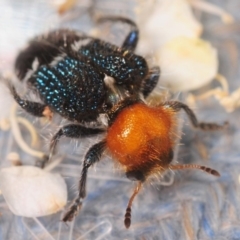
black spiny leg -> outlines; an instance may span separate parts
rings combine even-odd
[[[14,98],[19,105],[19,106],[25,110],[29,113],[35,116],[40,117],[47,116],[44,114],[46,109],[48,109],[47,105],[42,104],[37,102],[27,101],[29,100],[23,100],[18,94],[15,89],[12,85],[9,85],[9,88]]]
[[[142,86],[142,92],[144,97],[146,98],[153,90],[156,86],[158,82],[160,75],[160,67],[156,66],[152,68],[151,68],[149,73],[149,77],[143,81]]]
[[[99,134],[104,132],[106,130],[102,129],[94,128],[89,128],[79,125],[74,124],[70,124],[62,127],[53,137],[50,144],[50,150],[49,159],[50,159],[54,152],[57,144],[61,137],[63,136],[71,138],[78,138],[87,137]]]
[[[208,131],[209,130],[216,130],[223,129],[229,123],[225,122],[223,125],[215,124],[217,123],[212,123],[198,122],[198,121],[193,111],[185,104],[181,102],[175,101],[167,101],[169,102],[165,102],[164,105],[165,106],[171,107],[173,110],[177,112],[181,110],[182,109],[185,111],[191,122],[194,127],[197,128]]]
[[[139,37],[139,31],[137,25],[132,20],[122,17],[104,17],[99,19],[98,18],[98,22],[110,21],[117,22],[117,21],[125,23],[131,26],[131,30],[129,34],[126,37],[122,45],[122,48],[132,51],[134,51],[137,45]]]
[[[122,21],[129,24],[132,28],[128,35],[126,37],[122,45],[122,48],[127,49],[131,51],[135,51],[135,49],[136,49],[139,37],[139,31],[135,23],[134,22],[127,19],[124,20],[126,21]]]
[[[67,222],[67,221],[71,221],[80,209],[82,204],[82,202],[86,195],[86,186],[87,174],[89,167],[100,160],[102,154],[105,149],[106,144],[105,140],[100,142],[92,146],[88,151],[84,159],[82,171],[81,176],[79,183],[79,191],[78,195],[73,204],[63,218],[62,221]]]

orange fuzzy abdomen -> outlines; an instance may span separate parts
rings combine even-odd
[[[159,161],[161,157],[169,153],[173,144],[172,133],[174,121],[174,113],[171,109],[167,109],[163,106],[152,108],[142,103],[138,103],[123,110],[117,117],[112,125],[109,129],[106,138],[107,142],[107,146],[110,152],[115,159],[129,170],[139,168],[149,162],[149,163],[156,160]],[[162,159],[162,160],[164,164],[164,159]]]

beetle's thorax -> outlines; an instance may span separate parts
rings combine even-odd
[[[137,103],[130,105],[119,112],[111,126],[110,126],[106,136],[108,150],[118,162],[126,168],[126,172],[132,171],[136,169],[139,171],[145,172],[147,175],[153,172],[154,170],[159,171],[160,168],[165,169],[172,159],[172,148],[174,144],[174,135],[172,134],[175,128],[175,113],[171,110],[163,106],[151,107],[138,101]]]

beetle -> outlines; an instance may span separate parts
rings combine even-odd
[[[132,29],[125,39],[121,47],[116,46],[102,40],[85,35],[76,31],[65,29],[60,29],[35,37],[24,50],[19,53],[15,63],[16,72],[20,81],[27,82],[28,88],[38,94],[42,102],[34,102],[21,98],[13,85],[9,84],[10,89],[17,103],[28,112],[39,117],[56,113],[73,122],[60,128],[51,139],[49,158],[52,156],[61,137],[78,138],[93,136],[98,134],[105,133],[103,139],[91,147],[85,155],[79,184],[79,192],[73,204],[63,218],[63,221],[71,221],[82,206],[82,202],[86,195],[86,181],[89,167],[99,161],[104,151],[108,152],[122,167],[126,174],[127,178],[138,182],[130,199],[127,207],[124,222],[127,229],[131,224],[131,207],[133,200],[146,180],[154,174],[159,174],[170,169],[180,169],[193,168],[202,170],[216,176],[220,176],[217,171],[204,166],[187,164],[177,165],[172,163],[174,146],[176,142],[177,114],[180,110],[184,110],[194,127],[204,130],[214,130],[221,129],[225,126],[214,123],[200,123],[191,109],[183,103],[176,101],[161,102],[153,106],[146,102],[146,97],[151,93],[158,81],[160,73],[160,67],[149,68],[145,58],[134,53],[138,41],[139,31],[135,23],[131,20],[120,17],[106,17],[101,20],[119,21],[130,25]],[[98,122],[101,114],[103,115],[108,127],[90,127],[83,124],[92,121]],[[114,80],[109,82],[108,78]]]
[[[122,47],[118,47],[99,39],[93,38],[73,30],[63,29],[50,32],[46,34],[35,37],[29,44],[18,56],[15,63],[15,68],[18,78],[27,82],[29,87],[37,91],[45,105],[36,104],[28,101],[22,102],[16,92],[13,88],[13,95],[19,104],[27,111],[37,116],[41,116],[46,106],[71,121],[90,121],[95,120],[100,113],[105,111],[104,109],[109,103],[106,98],[112,96],[104,83],[104,78],[107,76],[114,78],[115,84],[131,94],[135,92],[141,91],[145,97],[151,92],[157,83],[160,72],[160,68],[156,66],[150,69],[145,59],[142,57],[133,53],[136,47],[139,36],[139,32],[135,23],[131,20],[119,17],[100,18],[99,22],[108,21],[119,21],[129,24],[132,29],[123,42]],[[79,79],[71,77],[69,78],[70,73],[74,76],[80,75]],[[73,99],[73,95],[77,97],[70,103],[69,99]],[[48,78],[51,81],[44,81],[44,77]],[[84,91],[80,91],[76,89],[84,89]],[[51,82],[52,86],[47,84]]]

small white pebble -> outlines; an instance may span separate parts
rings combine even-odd
[[[217,50],[212,47],[210,43],[199,38],[177,37],[164,45],[163,47],[158,50],[157,55],[161,69],[161,81],[159,81],[160,85],[170,89],[173,91],[187,91],[197,89],[207,84],[212,81],[217,74],[218,70],[218,61]]]
[[[187,0],[175,0],[173,1],[159,0],[157,1],[140,1],[139,7],[137,13],[138,24],[140,27],[141,33],[141,37],[138,45],[139,50],[141,54],[147,54],[152,52],[154,53],[156,48],[158,48],[167,42],[179,36],[194,37],[198,37],[201,35],[203,27],[199,21],[195,17],[193,13],[190,5]]]
[[[55,213],[62,209],[66,205],[67,199],[67,189],[66,184],[64,180],[59,174],[55,174],[48,172],[36,167],[30,166],[20,166],[14,167],[4,168],[0,170],[0,188],[3,195],[9,208],[15,215],[27,217],[37,217],[44,216]]]

